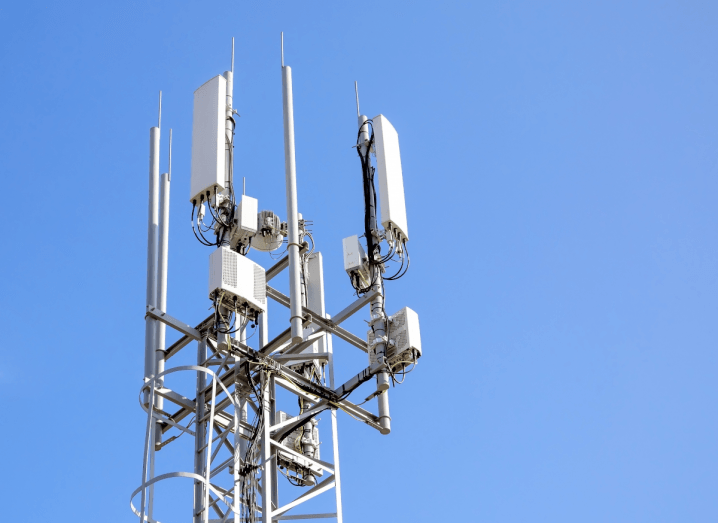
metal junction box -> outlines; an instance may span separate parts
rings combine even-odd
[[[251,238],[257,233],[258,217],[258,203],[257,199],[242,194],[239,204],[237,206],[230,241],[230,245],[233,249],[240,243],[245,246],[250,244]]]
[[[238,307],[247,307],[254,312],[259,313],[266,311],[266,276],[264,268],[246,257],[235,252],[226,247],[220,247],[210,255],[209,288],[209,296],[213,299],[224,291],[223,300],[228,304],[232,304],[236,296]]]
[[[344,266],[345,270],[350,276],[355,273],[358,275],[364,285],[369,285],[369,275],[366,262],[367,257],[357,235],[355,235],[343,239],[343,252]]]
[[[373,124],[379,185],[380,207],[381,221],[384,228],[400,239],[408,239],[408,232],[403,181],[398,134],[387,118],[381,114],[373,118]]]
[[[394,371],[401,370],[420,358],[422,352],[418,314],[410,308],[406,307],[387,319],[387,333],[388,343],[386,351],[386,359]],[[370,364],[376,363],[376,357],[373,331],[369,330],[367,334],[367,340],[370,348],[369,353]]]
[[[199,205],[201,195],[209,191],[211,196],[215,191],[220,192],[225,188],[225,158],[226,140],[225,136],[226,102],[226,79],[218,75],[207,82],[195,91],[194,96],[191,160],[191,181],[190,202],[195,201]]]
[[[298,427],[283,439],[282,444],[292,449],[301,454],[304,454],[303,445],[312,446],[311,457],[309,458],[320,459],[320,444],[318,427],[315,418],[308,422],[312,424],[312,428],[310,432],[309,437],[305,437],[303,426]],[[309,461],[287,453],[280,449],[278,452],[278,466],[286,468],[297,473],[310,473],[316,476],[322,476],[323,470]],[[276,412],[275,419],[276,424],[282,423],[294,417],[280,410]]]
[[[355,235],[343,239],[343,250],[344,268],[349,274],[353,271],[362,269],[366,260],[366,255],[357,235]]]

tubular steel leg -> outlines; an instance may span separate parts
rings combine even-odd
[[[337,413],[336,409],[332,409],[331,412],[332,436],[333,452],[335,483],[336,506],[337,520],[338,523],[343,523],[340,476],[339,467],[340,469],[339,460],[338,438],[337,421]]]
[[[378,391],[384,391],[378,397],[378,407],[379,423],[381,426],[381,433],[385,435],[390,433],[391,429],[391,420],[389,412],[389,400],[388,396],[389,382],[389,377],[388,372],[378,373],[376,378]],[[384,313],[383,296],[379,294],[371,303],[371,320],[376,338],[383,338],[386,334],[386,317]],[[376,345],[376,351],[377,357],[385,357],[386,343],[383,342]],[[378,275],[378,280],[371,289],[381,292],[381,275]]]
[[[270,379],[267,373],[263,371],[262,376],[262,389],[263,403],[261,407],[263,411],[264,425],[262,433],[261,448],[262,455],[261,458],[262,465],[261,469],[262,479],[262,519],[263,523],[272,523],[272,501],[273,495],[272,491],[273,483],[272,477],[275,473],[275,464],[273,459],[271,459],[272,451],[270,437],[271,403],[270,399],[271,389]]]
[[[205,414],[205,404],[202,392],[206,386],[206,374],[203,372],[197,372],[196,414],[196,425],[194,467],[194,473],[204,477],[206,457],[203,449],[206,439],[206,422],[200,423],[199,421]],[[203,519],[204,504],[204,486],[202,482],[195,481],[194,488],[193,523],[202,523]],[[198,343],[198,352],[197,357],[198,365],[202,365],[207,356],[206,338]]]
[[[170,173],[165,173],[161,176],[160,189],[160,211],[158,257],[157,300],[157,305],[161,310],[166,312],[167,304],[167,280],[168,258],[169,215],[170,195]],[[165,366],[165,354],[166,324],[157,321],[157,337],[155,351],[155,367],[157,374],[163,373]],[[155,432],[155,447],[159,448],[162,441],[162,424],[158,422]],[[156,395],[155,407],[160,411],[164,409],[164,400],[161,396]]]
[[[343,518],[341,494],[340,468],[339,457],[338,438],[337,409],[331,409],[332,440],[334,466],[335,484],[337,523],[343,523]],[[329,386],[333,391],[335,387],[332,336],[328,332],[325,336],[325,345],[328,356],[328,366]],[[327,319],[331,319],[331,315],[325,314]]]
[[[155,306],[157,302],[158,250],[159,203],[159,166],[160,144],[160,127],[151,127],[150,132],[150,157],[148,223],[147,277],[146,286],[146,299],[147,305]],[[155,349],[157,341],[158,322],[147,315],[145,321],[145,382],[156,374]],[[155,432],[154,427],[151,431],[152,438],[148,456],[149,476],[148,480],[154,477],[155,450],[154,437]],[[154,484],[148,488],[147,511],[148,518],[152,516],[154,493]],[[149,402],[149,394],[144,393],[144,402]],[[156,402],[158,396],[154,396]]]
[[[272,509],[274,510],[279,507],[278,498],[278,483],[277,462],[276,458],[272,458],[271,462],[272,464],[272,474],[271,478],[272,482],[271,498],[272,504]],[[276,387],[274,377],[270,379],[270,414],[271,426],[276,423],[275,415],[276,417]]]

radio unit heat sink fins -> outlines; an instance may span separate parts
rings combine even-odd
[[[225,306],[231,308],[236,301],[237,308],[246,308],[257,313],[266,312],[266,274],[263,268],[251,260],[225,247],[219,247],[210,256],[209,293],[210,298],[217,298],[221,295]]]

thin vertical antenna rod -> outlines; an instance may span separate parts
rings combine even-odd
[[[233,74],[234,70],[234,58],[235,54],[234,37],[232,37],[232,45],[231,64],[231,71]]]
[[[162,96],[162,92],[160,89],[159,94],[159,100],[158,119],[158,124],[157,126],[159,130],[161,127],[161,116]]]
[[[284,67],[284,54],[283,37],[283,32],[281,32],[281,66]]]
[[[242,194],[245,195],[246,191],[246,177],[243,177],[243,190]]]
[[[360,114],[360,110],[358,92],[358,85],[356,80],[355,82],[355,91],[356,99],[357,115],[359,118]]]
[[[168,166],[168,178],[171,182],[171,174],[172,152],[172,129],[170,129],[169,134],[169,145]]]

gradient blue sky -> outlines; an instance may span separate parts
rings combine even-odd
[[[715,2],[394,2],[24,2],[0,6],[0,65],[3,101],[0,116],[0,171],[5,189],[5,240],[2,246],[0,392],[6,404],[1,432],[3,521],[133,521],[127,499],[140,481],[144,415],[137,403],[143,360],[148,130],[156,122],[157,92],[163,89],[163,171],[166,167],[167,129],[174,128],[168,312],[192,324],[206,315],[207,249],[195,242],[188,224],[192,92],[205,81],[228,68],[231,36],[236,37],[235,103],[240,113],[235,167],[261,206],[284,214],[283,159],[279,33],[285,31],[286,62],[293,67],[300,212],[314,220],[314,234],[325,261],[328,312],[337,312],[353,298],[341,264],[341,238],[362,231],[362,195],[355,141],[354,81],[358,79],[363,112],[388,116],[400,134],[413,263],[407,277],[387,287],[389,313],[408,305],[420,313],[424,356],[417,370],[392,395],[393,433],[385,437],[341,414],[339,424],[346,523],[370,521],[583,522],[698,522],[718,520],[717,329],[718,9]],[[165,523],[188,520],[186,484],[161,489]],[[343,357],[339,380],[359,370],[365,359],[337,341],[335,351]],[[161,465],[187,469],[178,456]],[[358,318],[349,326],[361,336],[365,324]],[[279,308],[272,329],[286,328]],[[268,256],[252,256],[268,267]]]

